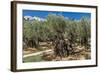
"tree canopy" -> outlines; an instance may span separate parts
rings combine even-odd
[[[70,19],[66,19],[64,16],[60,15],[52,14],[48,14],[48,15],[45,20],[46,21],[31,20],[23,20],[23,40],[26,44],[27,42],[27,46],[32,47],[34,47],[35,44],[35,47],[39,45],[39,42],[50,41],[52,41],[54,39],[55,35],[58,36],[62,35],[65,38],[63,39],[67,39],[69,40],[71,44],[80,43],[81,45],[88,46],[90,40],[91,34],[91,30],[90,19],[86,17],[82,17],[80,20]],[[29,46],[28,43],[30,43],[34,46]],[[27,40],[27,41],[24,40],[28,39]]]

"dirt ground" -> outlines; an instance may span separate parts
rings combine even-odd
[[[84,47],[80,47],[80,48],[79,47],[77,49],[74,50],[74,53],[70,54],[69,56],[66,56],[61,58],[61,57],[56,57],[53,55],[53,53],[50,53],[48,54],[48,53],[45,53],[46,56],[45,57],[43,56],[43,59],[47,61],[68,61],[68,60],[87,60],[87,59],[91,59],[91,50],[90,49],[86,49]],[[47,55],[46,54],[47,54]]]
[[[91,49],[87,49],[83,46],[78,46],[74,47],[74,50],[72,51],[75,51],[68,56],[62,57],[62,58],[57,56],[55,57],[53,50],[55,50],[52,48],[54,47],[49,44],[42,44],[40,49],[32,48],[28,48],[25,50],[23,50],[23,54],[24,56],[27,55],[35,53],[41,52],[41,56],[40,56],[42,60],[43,58],[43,61],[63,61],[76,60],[84,60],[91,59]],[[44,52],[48,50],[50,49],[53,51],[50,52]],[[46,45],[46,46],[45,47],[45,45]],[[34,58],[34,57],[33,56],[33,58]],[[37,61],[38,61],[38,60],[37,59]]]

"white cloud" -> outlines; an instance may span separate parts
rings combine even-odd
[[[46,21],[46,19],[35,16],[31,17],[33,16],[24,16],[24,19],[27,20],[35,20],[42,21]]]

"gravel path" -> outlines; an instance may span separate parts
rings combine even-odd
[[[25,58],[30,56],[37,55],[41,54],[45,52],[51,52],[53,50],[51,49],[43,51],[42,51],[35,53],[29,54],[22,56]]]

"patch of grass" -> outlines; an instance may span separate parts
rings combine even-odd
[[[48,49],[49,48],[44,48],[40,47],[39,46],[38,51],[43,51]]]
[[[85,54],[85,59],[91,59],[91,56],[89,54]]]
[[[38,62],[43,61],[42,57],[39,55],[35,55],[37,56],[32,56],[24,58],[23,57],[23,61],[24,63],[29,62]]]

